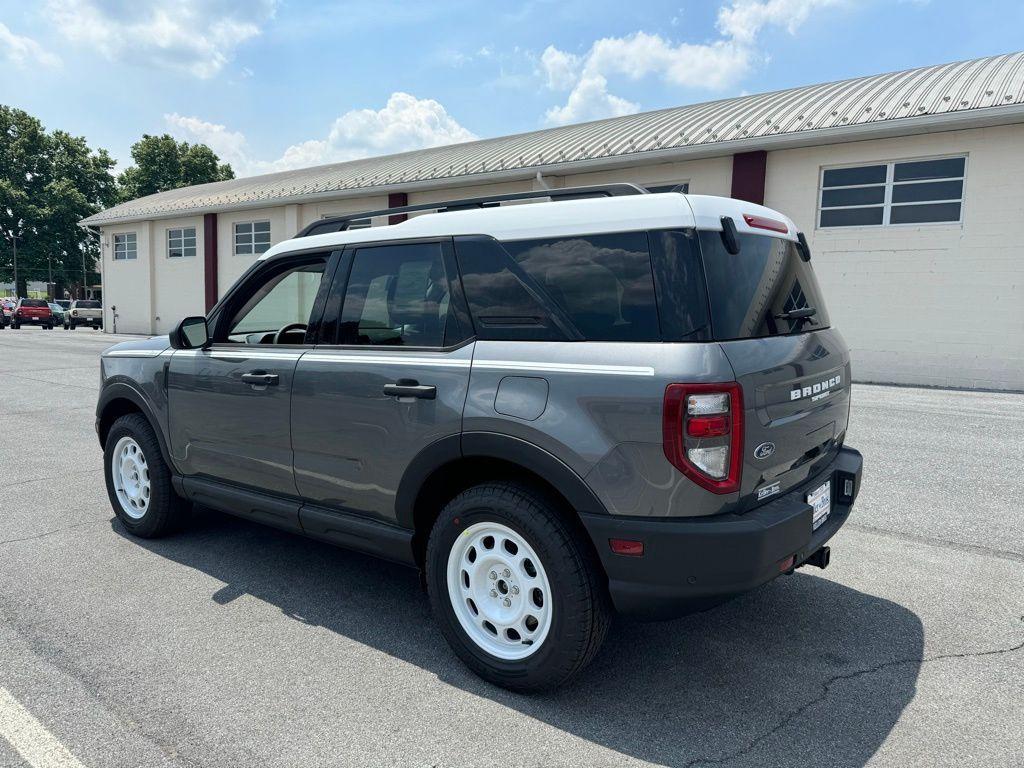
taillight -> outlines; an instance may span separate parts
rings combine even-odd
[[[705,384],[671,384],[666,388],[663,406],[663,447],[667,459],[685,475],[702,487],[717,494],[733,493],[739,489],[742,469],[743,429],[743,412],[741,387],[737,382]]]

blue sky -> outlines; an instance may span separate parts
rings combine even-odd
[[[130,161],[129,148],[143,133],[170,132],[182,139],[206,141],[243,175],[543,128],[552,125],[1019,50],[1024,4],[1017,2],[964,3],[947,0],[715,0],[631,3],[572,0],[496,3],[480,0],[439,2],[302,2],[295,0],[45,0],[29,3],[0,0],[0,102],[28,110],[51,128],[63,128],[111,151],[122,167]]]

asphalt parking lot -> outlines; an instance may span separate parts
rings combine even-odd
[[[0,766],[622,766],[1022,766],[1024,753],[1024,396],[856,385],[849,442],[865,455],[865,479],[855,518],[836,538],[828,571],[803,570],[711,612],[661,624],[617,623],[594,665],[554,695],[524,697],[490,686],[463,669],[439,636],[414,572],[217,514],[201,515],[192,529],[168,540],[128,539],[109,511],[93,423],[100,353],[113,339],[97,332],[30,329],[0,334]]]

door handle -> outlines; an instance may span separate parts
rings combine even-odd
[[[270,374],[260,371],[246,373],[241,376],[242,381],[256,387],[276,386],[279,382],[279,375],[275,374]]]
[[[420,385],[415,379],[400,379],[396,382],[383,385],[383,391],[386,396],[403,397],[409,397],[432,400],[436,398],[436,387],[432,385]]]

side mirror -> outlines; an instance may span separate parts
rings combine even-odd
[[[184,319],[173,329],[169,335],[171,347],[175,349],[198,349],[205,348],[210,342],[206,318],[202,316],[192,316]]]

